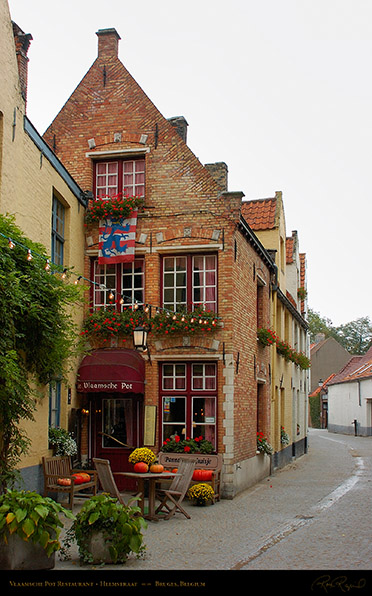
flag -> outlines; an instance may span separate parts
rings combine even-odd
[[[137,211],[132,213],[132,217],[128,219],[120,219],[108,218],[104,220],[100,220],[99,227],[99,251],[98,262],[101,264],[107,264],[133,261],[135,256],[135,241],[137,218]]]

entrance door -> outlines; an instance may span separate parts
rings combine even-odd
[[[135,447],[142,446],[142,414],[143,396],[128,393],[122,394],[118,393],[112,394],[95,394],[91,401],[92,423],[92,452],[94,457],[106,459],[110,461],[112,472],[133,471],[133,465],[128,462],[129,455]],[[135,482],[128,478],[115,475],[115,480],[119,490],[135,490]]]

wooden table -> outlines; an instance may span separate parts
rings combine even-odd
[[[144,473],[128,472],[115,472],[115,475],[121,475],[137,479],[138,483],[138,490],[142,493],[143,497],[140,502],[140,507],[144,518],[154,521],[161,518],[155,514],[155,485],[157,481],[161,481],[163,479],[168,479],[180,475],[169,471],[165,471],[161,473],[154,473],[148,472]],[[144,508],[145,482],[148,482],[149,491],[148,494],[148,513],[144,514]]]

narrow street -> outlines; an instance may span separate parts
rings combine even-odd
[[[325,430],[309,430],[309,453],[231,500],[224,500],[212,506],[203,508],[186,505],[191,517],[190,521],[179,516],[167,522],[151,522],[145,532],[146,556],[142,559],[130,558],[121,569],[130,570],[324,570],[370,570],[372,566],[372,549],[370,516],[372,508],[372,437],[358,437],[332,434]],[[76,551],[70,562],[57,561],[56,570],[69,569],[88,570],[79,566]]]

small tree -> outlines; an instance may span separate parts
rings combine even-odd
[[[18,477],[16,466],[29,447],[30,441],[20,424],[25,419],[33,420],[36,393],[34,387],[47,384],[65,376],[67,359],[71,353],[77,334],[70,307],[81,300],[81,291],[77,286],[62,279],[62,272],[46,271],[45,266],[48,258],[44,247],[29,240],[14,223],[14,218],[0,214],[0,423],[0,492],[6,491],[7,487],[14,484]],[[31,261],[26,259],[28,248],[34,255]]]

